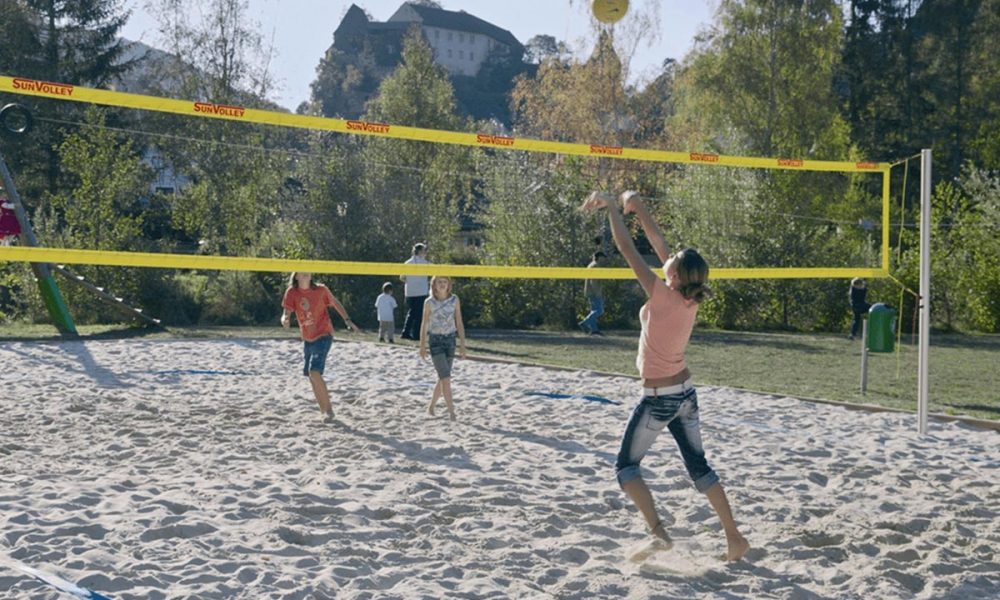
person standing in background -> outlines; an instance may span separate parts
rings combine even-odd
[[[590,312],[578,325],[589,335],[602,335],[597,322],[599,317],[604,314],[604,302],[601,284],[599,280],[589,278],[585,280],[584,289],[584,293],[587,299]],[[601,267],[606,256],[603,252],[597,251],[592,256],[592,260],[588,265],[589,269],[597,268]]]
[[[404,290],[407,311],[401,334],[402,339],[419,340],[424,304],[429,294],[429,277],[425,275],[402,275],[399,279],[405,283]],[[430,262],[427,258],[427,244],[417,243],[412,247],[412,256],[403,264],[429,264]]]
[[[871,308],[871,304],[866,301],[867,288],[865,279],[857,277],[851,280],[851,286],[849,290],[849,298],[853,315],[853,319],[849,339],[854,340],[860,332],[862,327],[862,320],[867,312]]]

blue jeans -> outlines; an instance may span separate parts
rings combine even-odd
[[[452,366],[455,357],[456,345],[456,334],[438,334],[428,333],[429,351],[431,358],[439,379],[450,378]]]
[[[304,342],[304,363],[303,374],[308,376],[310,371],[316,371],[323,375],[326,359],[331,348],[333,339],[332,335],[325,335],[313,341],[308,341]]]
[[[696,390],[688,383],[685,390],[674,394],[657,396],[645,396],[635,408],[626,426],[616,464],[617,479],[620,485],[641,477],[640,462],[662,430],[666,427],[674,437],[689,475],[698,491],[704,492],[720,481],[719,477],[707,463],[701,441],[699,415]]]
[[[580,325],[589,331],[594,332],[598,331],[599,329],[597,322],[598,318],[604,314],[604,302],[602,297],[588,297],[588,299],[591,311],[580,323]]]

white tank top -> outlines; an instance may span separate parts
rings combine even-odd
[[[455,333],[457,331],[455,319],[455,310],[458,296],[452,295],[444,300],[438,300],[432,296],[425,301],[430,307],[430,320],[428,326],[428,333],[431,334],[443,335]]]

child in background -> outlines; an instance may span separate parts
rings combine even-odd
[[[465,335],[459,298],[452,293],[452,279],[446,276],[435,276],[430,281],[431,294],[424,304],[419,340],[419,352],[422,359],[426,359],[429,352],[438,377],[428,409],[429,414],[433,416],[438,398],[443,397],[451,420],[456,420],[453,403],[451,385],[451,371],[456,349],[456,336],[459,342],[459,356],[466,359]]]
[[[389,343],[394,343],[394,311],[397,307],[397,303],[393,295],[393,285],[389,282],[385,282],[382,287],[382,293],[377,298],[375,302],[379,324],[379,342],[385,341]]]
[[[283,312],[280,324],[287,329],[290,324],[290,314],[295,313],[304,345],[304,362],[303,374],[308,376],[318,404],[325,417],[325,422],[333,422],[334,418],[328,390],[323,377],[327,355],[331,347],[333,339],[333,325],[328,311],[330,307],[334,308],[343,319],[350,330],[355,332],[359,331],[347,314],[343,307],[326,286],[312,281],[311,273],[297,272],[292,274],[282,302]]]

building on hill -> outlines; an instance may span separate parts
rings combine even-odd
[[[395,66],[401,57],[403,37],[412,25],[419,25],[428,43],[434,52],[435,60],[453,76],[476,76],[489,56],[495,53],[505,54],[520,60],[524,53],[524,46],[508,31],[463,11],[452,11],[406,2],[385,22],[372,21],[360,7],[352,4],[334,33],[334,47],[346,53],[357,53],[367,48],[373,51],[376,63],[382,66]]]

